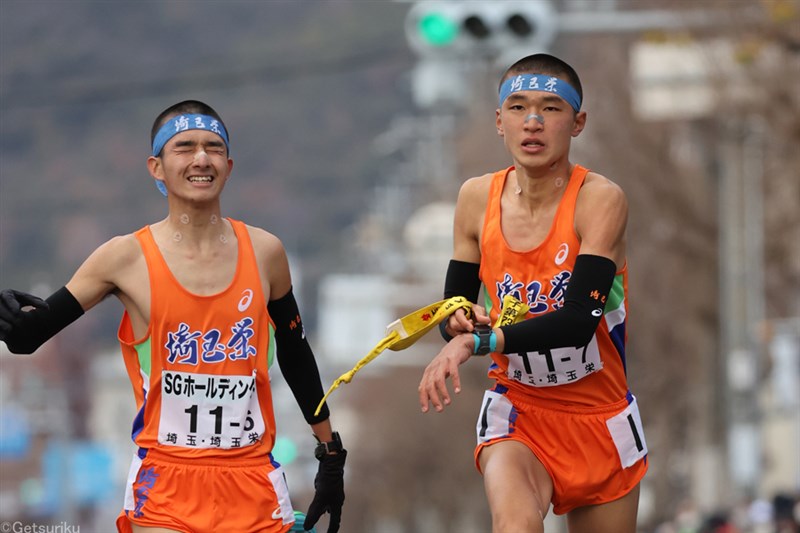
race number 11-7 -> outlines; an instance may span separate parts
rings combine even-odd
[[[572,347],[554,348],[549,350],[508,354],[508,368],[507,375],[509,379],[534,387],[546,387],[557,386],[572,383],[602,369],[602,364],[596,336],[595,334],[587,345],[578,347]]]

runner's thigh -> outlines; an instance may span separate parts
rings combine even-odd
[[[636,528],[639,494],[639,484],[624,496],[616,500],[607,503],[576,508],[567,514],[569,533],[636,533]]]
[[[529,512],[542,519],[548,511],[553,491],[553,483],[546,469],[534,454],[525,444],[511,440],[501,440],[482,449],[478,458],[490,507],[494,516],[520,515]]]

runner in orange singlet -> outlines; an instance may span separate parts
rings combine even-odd
[[[309,531],[324,513],[330,513],[328,532],[338,531],[344,498],[343,471],[347,452],[331,426],[326,405],[317,417],[313,413],[324,395],[316,362],[307,340],[294,296],[286,253],[279,239],[266,231],[220,215],[220,195],[232,169],[227,131],[219,115],[205,103],[189,100],[171,106],[156,118],[151,134],[152,153],[146,164],[168,202],[169,212],[164,220],[104,243],[81,265],[67,285],[45,300],[12,289],[0,292],[0,337],[13,353],[30,353],[111,293],[119,298],[125,309],[118,333],[137,408],[131,435],[137,447],[130,469],[123,508],[115,524],[120,532],[147,533],[174,532],[287,532],[295,520],[282,468],[271,455],[276,435],[269,371],[273,353],[318,443],[315,453],[320,465],[315,481],[316,493],[303,523]]]
[[[636,400],[627,387],[625,356],[627,280],[625,255],[626,199],[621,189],[608,179],[568,160],[571,138],[581,134],[587,114],[581,110],[582,88],[577,74],[568,64],[548,54],[536,54],[519,60],[502,76],[496,126],[515,164],[506,169],[466,181],[459,194],[454,225],[454,252],[445,283],[445,296],[464,295],[477,304],[480,287],[484,288],[485,308],[475,306],[474,322],[459,311],[443,324],[443,334],[449,342],[427,367],[419,387],[421,408],[442,411],[451,400],[445,381],[451,377],[456,394],[460,389],[458,366],[476,355],[492,354],[489,375],[496,383],[485,394],[477,422],[476,464],[483,475],[495,532],[543,531],[543,520],[552,503],[555,514],[566,514],[570,533],[635,533],[640,480],[647,470],[647,450]],[[505,296],[510,294],[530,307],[524,321],[493,328]]]

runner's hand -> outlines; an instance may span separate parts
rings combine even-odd
[[[305,530],[310,530],[325,512],[330,513],[328,533],[336,533],[339,529],[343,504],[345,499],[343,478],[344,472],[344,466],[347,453],[345,449],[335,454],[325,454],[319,462],[318,471],[315,480],[315,495],[309,507],[305,521],[303,526]]]
[[[46,309],[50,306],[42,299],[33,295],[12,289],[8,289],[0,292],[0,341],[6,341],[9,337],[14,328],[20,325],[24,317],[24,313],[23,308],[27,306]]]
[[[474,324],[490,324],[490,319],[483,307],[472,304],[472,319],[468,318],[467,315],[463,309],[456,310],[452,315],[447,318],[445,329],[446,333],[452,337],[454,337],[460,334],[472,332],[474,328]]]
[[[451,400],[446,383],[448,377],[452,378],[454,392],[459,394],[461,387],[458,366],[466,361],[471,357],[474,347],[474,341],[471,335],[463,334],[451,339],[425,369],[418,391],[421,408],[423,413],[428,412],[430,402],[437,412],[441,412],[445,406],[450,404]]]

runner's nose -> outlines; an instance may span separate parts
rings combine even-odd
[[[524,121],[525,127],[531,127],[536,128],[544,125],[544,118],[541,114],[531,113],[525,117]]]
[[[201,151],[196,152],[194,156],[194,164],[201,166],[207,166],[209,162],[208,154],[203,150],[199,150]]]

